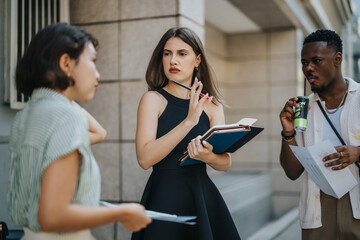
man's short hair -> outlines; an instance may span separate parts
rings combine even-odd
[[[325,29],[320,29],[308,35],[304,40],[303,45],[304,45],[307,43],[322,41],[327,42],[327,47],[333,47],[337,50],[335,51],[342,53],[343,45],[342,46],[342,41],[339,35],[335,32],[331,30]]]

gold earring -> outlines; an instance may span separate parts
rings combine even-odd
[[[71,74],[69,73],[67,73],[67,77],[70,78],[71,76]]]

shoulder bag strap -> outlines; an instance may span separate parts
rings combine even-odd
[[[326,113],[323,108],[319,100],[317,100],[317,103],[323,114],[333,130],[336,135],[342,144],[342,145],[346,145],[346,144],[343,139],[334,126]],[[356,162],[355,163],[359,169],[359,176],[360,174],[360,166],[358,161]]]

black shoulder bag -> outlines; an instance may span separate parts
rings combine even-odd
[[[317,103],[323,114],[333,130],[336,135],[342,144],[342,145],[346,145],[346,144],[339,133],[338,132],[332,123],[328,116],[325,112],[319,100],[317,100]],[[355,163],[359,169],[359,176],[360,174],[360,165],[358,160],[356,163],[355,161]]]
[[[6,240],[7,237],[5,237],[9,234],[8,229],[6,223],[1,221],[0,224],[0,240]]]

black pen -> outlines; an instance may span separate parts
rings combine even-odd
[[[170,79],[170,81],[174,82],[174,83],[183,87],[191,91],[193,89],[175,80]],[[202,93],[198,94],[201,96],[199,97],[207,97],[208,100],[209,98],[210,97]]]

